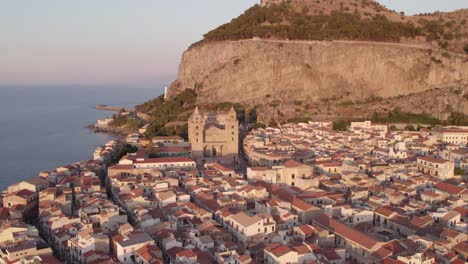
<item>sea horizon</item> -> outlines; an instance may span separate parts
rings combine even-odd
[[[92,159],[92,155],[95,148],[115,138],[111,135],[93,132],[88,126],[94,124],[98,119],[113,115],[113,112],[98,110],[94,107],[99,104],[123,107],[132,107],[162,94],[164,90],[164,83],[159,83],[152,87],[130,86],[90,85],[0,85],[0,112],[4,114],[0,116],[0,145],[2,149],[0,156],[2,160],[0,167],[0,190],[4,190],[10,185],[32,177],[36,177],[43,170],[53,170],[57,167],[85,160]]]

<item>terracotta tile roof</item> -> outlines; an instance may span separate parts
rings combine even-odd
[[[425,216],[423,216],[414,218],[410,221],[412,225],[413,225],[419,228],[423,228],[434,221],[431,216],[427,215]]]
[[[150,158],[142,160],[137,160],[134,162],[138,164],[143,163],[165,163],[184,162],[195,162],[192,159],[184,157],[173,157],[169,158]]]
[[[462,193],[465,189],[466,188],[459,187],[455,185],[446,183],[444,182],[440,182],[433,186],[436,188],[445,192],[456,195]]]
[[[294,246],[291,248],[299,254],[297,255],[303,255],[311,252],[311,250],[307,245],[303,244],[302,245]]]
[[[119,164],[109,167],[109,169],[124,170],[129,170],[133,168],[133,165],[129,164],[128,165],[126,164]]]
[[[448,228],[444,228],[444,229],[441,234],[441,235],[446,237],[455,238],[459,235],[461,234],[461,233],[452,229]]]
[[[421,159],[421,160],[429,162],[434,163],[442,164],[448,162],[447,160],[439,159],[431,157],[422,157],[418,158]]]
[[[438,194],[434,192],[424,191],[419,194],[433,197],[439,197],[439,194]]]
[[[455,207],[454,209],[453,207],[453,210],[459,213],[460,213],[461,217],[468,217],[468,208],[459,207]]]
[[[280,257],[292,251],[290,248],[284,245],[280,244],[275,244],[275,245],[270,248],[271,247],[268,247],[264,250],[270,252],[277,257]]]
[[[342,258],[336,253],[335,249],[331,248],[326,248],[322,250],[322,254],[330,261],[334,261],[339,260]]]
[[[445,128],[438,130],[439,132],[444,133],[468,133],[468,130],[464,129],[450,128]]]
[[[404,264],[406,263],[399,260],[396,260],[389,257],[388,257],[383,260],[383,264]]]
[[[13,195],[14,195],[25,198],[26,197],[28,197],[35,194],[36,193],[26,189],[21,189],[23,190],[20,190],[12,194]]]
[[[325,214],[322,214],[316,218],[315,217],[315,221],[324,227],[338,235],[355,243],[360,245],[369,250],[380,242],[364,233],[358,231],[332,218]]]
[[[342,163],[337,161],[328,161],[330,162],[326,162],[319,164],[322,166],[326,168],[333,167],[341,167],[342,165]]]
[[[315,233],[316,231],[312,226],[305,224],[297,227],[302,231],[300,232],[302,232],[306,235],[310,235]]]
[[[383,206],[385,207],[381,207],[375,210],[375,212],[385,216],[388,217],[389,217],[394,213],[395,213],[391,208],[387,207]]]
[[[284,162],[284,166],[288,168],[293,168],[303,166],[304,164],[298,162],[293,160],[288,160],[285,164]]]
[[[291,203],[293,207],[297,208],[303,211],[306,211],[312,209],[314,207],[313,205],[308,203],[301,199],[296,197],[296,198],[293,199],[292,203]]]
[[[456,252],[460,252],[464,254],[468,254],[468,242],[464,241],[466,242],[461,242],[457,244],[453,247],[453,250],[458,251]]]

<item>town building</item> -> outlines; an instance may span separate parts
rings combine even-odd
[[[454,162],[452,161],[426,156],[427,157],[421,157],[417,158],[417,164],[418,170],[423,173],[427,174],[443,179],[448,179],[454,177]]]
[[[227,113],[215,112],[210,112],[202,114],[197,107],[188,120],[188,135],[192,150],[192,157],[196,159],[218,157],[227,157],[230,162],[237,160],[239,141],[239,126],[236,111],[232,107]]]

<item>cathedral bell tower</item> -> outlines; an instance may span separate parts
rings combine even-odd
[[[238,146],[239,142],[238,135],[239,125],[237,117],[237,113],[232,106],[227,115],[226,122],[226,128],[227,136],[226,134],[227,144],[227,153],[230,153],[234,160],[238,159],[237,158]]]
[[[197,106],[194,111],[189,120],[188,129],[189,129],[188,133],[190,144],[191,142],[192,150],[192,156],[195,158],[199,158],[203,157],[203,138],[205,122],[204,117],[201,115]]]

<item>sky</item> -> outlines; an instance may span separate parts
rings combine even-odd
[[[204,33],[236,17],[259,0],[77,0],[73,1],[53,0],[1,0],[0,5],[0,85],[126,85],[150,86],[158,83],[168,83],[175,79],[179,62],[183,52],[190,44],[201,39]],[[468,0],[378,0],[384,5],[392,9],[410,14],[438,11],[447,11],[468,7]]]

